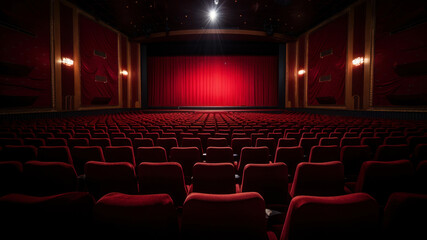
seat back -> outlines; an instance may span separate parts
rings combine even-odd
[[[233,163],[234,165],[233,149],[230,147],[208,147],[206,151],[206,162],[211,163],[225,163],[223,162],[229,163]]]
[[[410,159],[410,154],[408,145],[380,145],[377,149],[373,160],[376,161],[391,161],[405,159]]]
[[[303,162],[298,165],[295,174],[294,179],[290,193],[291,197],[294,197],[300,195],[327,196],[332,196],[344,194],[344,168],[342,163],[338,161],[330,161],[332,162],[316,163]]]
[[[293,146],[295,147],[278,147],[276,151],[276,155],[274,161],[275,163],[279,162],[283,162],[284,163],[288,166],[288,172],[292,179],[295,173],[296,168],[298,164],[304,161],[304,153],[303,148],[298,146]]]
[[[157,194],[162,193],[169,194],[173,200],[174,204],[181,207],[184,201],[187,196],[187,190],[185,185],[184,176],[182,168],[180,164],[175,162],[161,162],[157,163],[147,162],[143,162],[137,166],[137,172],[139,187],[139,194]]]
[[[37,159],[38,161],[49,162],[62,162],[66,163],[73,164],[73,160],[70,152],[68,146],[40,146],[38,149]]]
[[[393,239],[400,238],[415,239],[425,235],[425,226],[427,225],[427,221],[425,217],[427,214],[427,195],[425,194],[401,192],[393,192],[390,196],[384,209],[384,214],[382,226],[386,238]]]
[[[298,146],[299,143],[298,142],[296,138],[281,138],[278,140],[278,144],[277,147],[293,147]]]
[[[247,164],[244,169],[242,182],[241,187],[241,192],[258,192],[263,198],[267,206],[274,204],[281,204],[283,205],[288,203],[288,169],[285,163],[281,162],[266,164]]]
[[[227,147],[228,145],[228,140],[226,138],[216,137],[211,137],[207,139],[207,148],[210,147]]]
[[[29,145],[7,145],[3,147],[3,148],[0,152],[0,154],[2,161],[18,161],[22,163],[24,163],[28,161],[35,160],[37,159],[37,149],[35,146]]]
[[[135,194],[138,192],[135,171],[133,165],[127,162],[105,162],[89,161],[84,165],[84,169],[88,191],[97,199],[108,193],[113,192],[118,192],[130,194]]]
[[[190,194],[184,203],[182,221],[182,239],[267,239],[267,235],[265,217],[265,205],[263,199],[258,193],[248,192],[249,193],[225,194],[214,194],[194,193]]]
[[[71,153],[73,158],[73,164],[76,171],[78,175],[80,175],[84,174],[84,166],[86,162],[90,161],[94,161],[105,162],[105,160],[103,152],[101,147],[99,146],[76,146],[72,149]]]
[[[45,196],[59,194],[61,193],[77,191],[77,175],[72,165],[67,163],[59,162],[50,162],[32,161],[28,161],[23,166],[23,170],[24,192],[27,194],[37,196]]]
[[[123,137],[125,138],[112,138],[111,141],[111,146],[131,146],[132,148],[132,142],[130,138]]]
[[[297,196],[291,200],[281,235],[280,240],[315,239],[332,239],[336,240],[341,239],[376,239],[379,220],[379,207],[375,200],[367,194],[363,193],[354,193],[345,195],[329,197],[309,196]]]
[[[108,162],[128,162],[135,166],[135,160],[133,148],[130,146],[109,146],[104,149],[105,155],[105,161]]]
[[[365,145],[359,145],[357,146],[345,146],[341,148],[340,157],[340,161],[343,163],[344,167],[344,174],[347,180],[350,181],[355,181],[360,171],[361,166],[365,161],[369,161],[371,156],[370,150],[369,146]]]
[[[169,195],[165,194],[135,195],[113,192],[105,195],[97,201],[94,207],[93,215],[95,226],[102,234],[120,234],[120,236],[133,237],[137,234],[149,239],[173,239],[178,235],[179,231],[177,213],[173,201]]]
[[[179,163],[182,167],[184,174],[186,178],[186,183],[193,175],[192,171],[194,164],[201,161],[199,149],[196,147],[173,147],[170,152],[171,156],[170,158],[171,162],[175,162]]]
[[[398,160],[394,161],[367,161],[363,163],[356,183],[355,190],[357,192],[366,192],[375,198],[380,205],[385,205],[386,202],[391,193],[402,191],[410,191],[413,183],[414,171],[412,163],[408,160]]]
[[[166,150],[162,147],[158,146],[155,146],[151,147],[140,147],[136,150],[135,157],[135,163],[137,167],[141,162],[166,162],[168,161],[166,153]]]
[[[192,192],[208,193],[217,194],[236,193],[235,178],[235,169],[233,164],[229,163],[196,163],[193,168],[193,177]]]
[[[174,147],[178,147],[178,142],[176,138],[174,137],[160,137],[162,138],[158,138],[156,142],[156,146],[158,146],[163,147],[166,151],[166,153],[169,160],[170,158],[170,153],[172,148]]]
[[[22,191],[23,175],[23,164],[19,161],[0,161],[0,196],[2,196],[11,193],[21,193]]]
[[[269,161],[269,151],[268,147],[243,147],[241,151],[240,158],[237,169],[237,173],[241,175],[243,174],[243,170],[246,165],[252,163],[268,163]]]
[[[240,155],[243,147],[248,147],[252,146],[252,143],[251,138],[233,138],[231,141],[231,146],[233,150],[234,154]]]
[[[309,158],[309,162],[320,162],[335,161],[339,161],[340,159],[340,148],[337,146],[334,145],[330,146],[312,146]]]

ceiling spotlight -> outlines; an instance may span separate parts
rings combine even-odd
[[[220,0],[214,0],[214,4],[217,5],[218,5],[219,1]]]
[[[300,76],[305,74],[306,71],[303,69],[302,69],[298,71],[298,75],[300,75]]]
[[[215,9],[213,9],[209,11],[209,17],[212,22],[214,22],[215,21],[217,17],[217,13]]]

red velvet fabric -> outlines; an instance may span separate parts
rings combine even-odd
[[[123,35],[122,34],[120,39],[121,57],[121,62],[120,71],[124,70],[128,71],[128,61],[127,63],[128,55],[128,51],[127,38]],[[124,108],[129,107],[128,104],[128,87],[129,75],[126,76],[122,75],[122,98],[123,106]]]
[[[80,44],[81,66],[81,102],[82,106],[86,106],[96,104],[95,101],[100,98],[112,98],[106,103],[109,105],[118,105],[118,37],[116,33],[105,27],[82,15],[79,15]],[[96,75],[102,76],[107,78],[107,82],[94,81]],[[104,52],[107,56],[104,58],[94,54],[95,50]]]
[[[365,30],[366,8],[366,3],[364,2],[355,7],[354,16],[354,30],[353,35],[354,33],[353,42],[353,59],[360,57],[364,58],[365,44]],[[363,105],[363,98],[364,94],[363,90],[364,86],[364,66],[363,64],[359,66],[353,66],[351,62],[352,68],[352,96],[356,95],[359,96],[359,106],[362,107]]]
[[[302,69],[305,69],[306,47],[306,35],[304,35],[298,39],[298,53],[297,72]],[[305,82],[304,79],[305,75],[297,75],[297,77],[296,81],[298,81],[298,106],[296,107],[303,107],[304,105],[305,86]]]
[[[295,69],[296,63],[296,42],[291,42],[289,43],[288,44],[287,52],[288,76],[288,83],[287,88],[288,98],[288,102],[290,102],[290,107],[295,107],[296,105],[295,98],[296,94],[295,93],[296,75]]]
[[[139,87],[138,82],[140,81],[138,71],[138,54],[139,48],[138,46],[139,44],[135,42],[132,42],[131,45],[131,94],[131,103],[130,107],[136,107],[136,102],[139,101]]]
[[[0,79],[0,96],[4,97],[13,97],[15,102],[2,102],[1,106],[50,107],[52,106],[51,62],[50,61],[50,0],[35,1],[27,0],[20,1],[2,1],[0,4],[2,15],[2,21],[6,22],[0,26],[0,62],[1,66]],[[10,28],[5,28],[6,24],[12,25]],[[7,98],[4,101],[10,100]]]
[[[169,56],[167,57],[149,57],[148,62],[148,102],[149,106],[167,106],[171,107],[186,106],[277,106],[277,56]]]
[[[308,105],[321,105],[317,100],[317,97],[331,97],[335,99],[337,105],[345,105],[345,77],[346,61],[347,39],[347,35],[348,15],[346,14],[331,22],[311,33],[309,37],[308,56],[308,85],[307,96]],[[333,54],[321,58],[320,53],[329,49],[333,49]],[[331,75],[331,81],[320,82],[319,78],[326,75]]]
[[[400,65],[427,61],[427,23],[410,26],[415,22],[419,22],[421,18],[425,18],[425,1],[410,0],[406,1],[388,0],[379,0],[376,4],[376,15],[374,72],[373,97],[373,106],[388,106],[392,105],[388,98],[390,96],[427,94],[427,87],[426,74],[417,74],[413,75],[409,71],[407,76],[401,76],[396,72],[396,68]],[[422,68],[426,69],[426,65]]]
[[[74,57],[74,53],[73,46],[74,48],[73,37],[73,9],[65,5],[61,4],[60,9],[60,27],[61,31],[60,34],[61,54],[61,58],[69,58],[75,61]],[[65,110],[66,104],[66,96],[74,96],[74,67],[76,67],[76,61],[73,66],[67,66],[63,64],[61,66],[62,95],[62,105]]]

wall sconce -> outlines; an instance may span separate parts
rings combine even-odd
[[[123,70],[119,73],[124,76],[128,76],[128,72],[125,70]]]
[[[354,59],[353,60],[352,62],[354,66],[359,66],[363,64],[364,62],[364,58],[360,57]]]
[[[63,59],[59,61],[66,66],[73,66],[74,62],[72,59],[68,58],[61,58]]]
[[[303,69],[302,69],[298,71],[298,75],[300,75],[300,76],[304,75],[306,71]]]

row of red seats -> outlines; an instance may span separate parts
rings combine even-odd
[[[96,201],[86,192],[71,192],[62,194],[40,197],[18,194],[10,194],[0,198],[0,207],[3,232],[18,237],[29,234],[33,237],[43,236],[51,237],[66,233],[68,237],[110,237],[114,236],[131,237],[139,236],[145,239],[219,239],[290,240],[315,238],[326,239],[423,239],[426,235],[424,229],[426,223],[425,216],[427,212],[427,195],[411,193],[396,192],[391,195],[382,213],[375,200],[367,193],[356,193],[338,196],[321,197],[315,196],[298,196],[291,200],[283,227],[277,236],[267,228],[264,200],[260,194],[253,192],[223,195],[215,194],[192,193],[184,202],[182,214],[176,211],[168,194],[132,195],[120,193],[110,193]],[[22,231],[24,225],[26,232]]]

